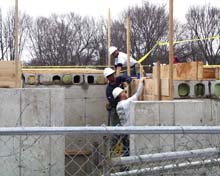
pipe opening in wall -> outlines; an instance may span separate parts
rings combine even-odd
[[[81,82],[81,78],[80,75],[75,75],[73,78],[73,83],[78,84]]]
[[[194,92],[195,96],[204,96],[205,94],[205,85],[201,83],[199,83],[195,85],[194,88]]]
[[[54,75],[52,79],[54,84],[60,84],[61,82],[61,77],[59,75],[55,75],[55,77]]]
[[[87,82],[90,84],[94,84],[95,78],[94,80],[94,76],[90,75],[88,76],[87,77]]]
[[[35,75],[31,75],[27,77],[29,78],[27,80],[28,84],[33,85],[37,83],[36,80]]]
[[[178,95],[181,97],[187,97],[189,95],[190,91],[190,89],[189,85],[185,83],[181,83],[180,85],[179,83],[178,90]]]
[[[66,75],[64,75],[62,79],[63,83],[66,84],[72,84],[72,75],[68,74]]]
[[[220,83],[216,83],[218,84],[215,84],[214,89],[214,95],[218,97],[220,97]]]

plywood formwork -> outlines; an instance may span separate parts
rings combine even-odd
[[[197,61],[195,62],[178,63],[173,65],[173,80],[202,80],[203,78],[203,62]],[[169,65],[160,65],[160,75],[161,79],[168,79],[169,77]],[[157,76],[157,67],[153,67],[153,78],[156,78]]]
[[[17,70],[15,61],[0,61],[0,87],[3,88],[20,88],[21,86],[21,65],[19,61],[18,66]]]
[[[170,99],[169,90],[169,65],[160,65],[160,72],[158,72],[157,67],[153,67],[153,77],[152,79],[146,78],[145,80],[144,89],[143,93],[142,100],[168,100]],[[190,80],[203,80],[204,71],[203,68],[203,63],[201,62],[188,62],[186,63],[182,63],[174,64],[173,67],[173,80],[185,80],[183,81]],[[134,93],[135,92],[137,88],[138,80],[133,80],[132,85],[132,93]],[[160,84],[160,86],[157,85]]]
[[[207,65],[209,66],[205,65],[204,64],[203,71],[203,79],[207,80],[208,79],[215,79],[219,80],[220,76],[220,72],[219,69],[220,71],[220,66],[216,65],[218,66]]]

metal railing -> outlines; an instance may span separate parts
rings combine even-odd
[[[144,126],[112,127],[103,126],[95,127],[87,126],[85,127],[10,127],[0,128],[0,169],[1,175],[6,175],[21,176],[25,175],[74,176],[92,176],[103,175],[107,176],[136,175],[182,175],[219,175],[220,171],[220,126]]]

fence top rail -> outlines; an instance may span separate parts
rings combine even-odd
[[[119,126],[114,127],[106,126],[86,126],[78,127],[80,126],[76,127],[0,127],[0,135],[54,135],[76,134],[101,134],[105,135],[118,134],[220,134],[220,126],[129,126],[125,127]]]

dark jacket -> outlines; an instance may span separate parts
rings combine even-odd
[[[110,82],[107,86],[106,91],[106,96],[112,108],[116,108],[117,104],[119,100],[115,99],[114,98],[112,94],[112,90],[113,92],[114,88],[119,87],[121,87],[121,83],[125,82],[130,83],[132,79],[131,78],[131,77],[124,75],[116,77],[116,80],[114,84],[110,84]]]

